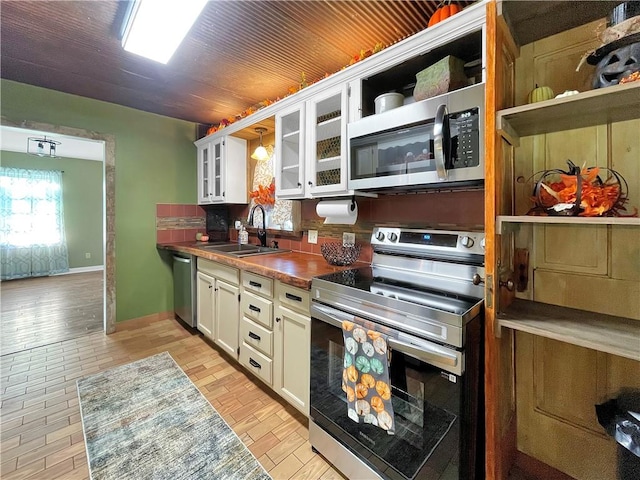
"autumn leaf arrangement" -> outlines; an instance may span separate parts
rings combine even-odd
[[[537,178],[531,200],[536,205],[527,214],[532,215],[565,215],[589,217],[604,216],[637,216],[637,207],[631,214],[627,214],[625,205],[628,201],[628,188],[626,180],[616,170],[600,167],[578,167],[572,161],[568,160],[568,171],[555,169],[539,172],[533,176]]]
[[[253,199],[254,203],[258,205],[269,206],[273,206],[275,203],[275,180],[273,180],[269,186],[259,185],[257,189],[250,192],[250,198]]]

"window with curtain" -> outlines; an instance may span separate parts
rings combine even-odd
[[[62,172],[54,170],[34,170],[0,167],[0,255],[1,279],[6,280],[36,276],[45,276],[68,271],[68,252],[65,238],[62,189]]]

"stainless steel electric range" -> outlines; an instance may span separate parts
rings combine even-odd
[[[311,338],[310,441],[314,449],[322,454],[349,478],[432,479],[472,479],[484,477],[483,340],[484,253],[484,233],[476,232],[375,227],[371,240],[374,253],[371,266],[333,273],[312,280]],[[373,326],[388,335],[389,378],[396,430],[394,436],[374,425],[354,422],[347,414],[347,400],[341,384],[344,352],[342,324],[345,320],[359,324]]]

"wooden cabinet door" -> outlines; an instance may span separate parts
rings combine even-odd
[[[637,391],[640,387],[640,363],[632,360],[518,331],[516,339],[517,345],[516,367],[517,371],[518,436],[517,441],[519,450],[577,479],[616,480],[618,448],[622,448],[607,434],[597,420],[595,406],[616,397],[625,390]]]
[[[214,295],[215,279],[212,277],[201,272],[197,272],[197,329],[210,339],[214,339]]]
[[[231,285],[218,279],[216,283],[215,295],[216,299],[215,304],[215,342],[234,358],[238,359],[238,347],[240,312],[239,291],[239,287]]]
[[[310,317],[279,306],[276,312],[276,317],[274,327],[274,387],[277,392],[290,403],[307,416],[309,415],[309,390],[310,368]]]

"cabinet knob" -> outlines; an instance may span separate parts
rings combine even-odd
[[[514,291],[515,285],[513,281],[509,279],[510,280],[504,281],[499,281],[499,286],[502,287],[506,287],[507,290],[511,292]]]
[[[276,322],[280,322],[281,320],[281,318],[279,317],[277,317],[275,318]]]
[[[209,290],[210,289],[214,287],[211,285],[208,286]]]
[[[298,187],[302,187],[302,185],[299,181],[297,184]]]
[[[484,279],[477,273],[475,273],[472,277],[472,282],[474,285],[478,285],[482,283],[484,283]]]
[[[308,185],[311,186],[314,184],[310,181],[308,181]]]

